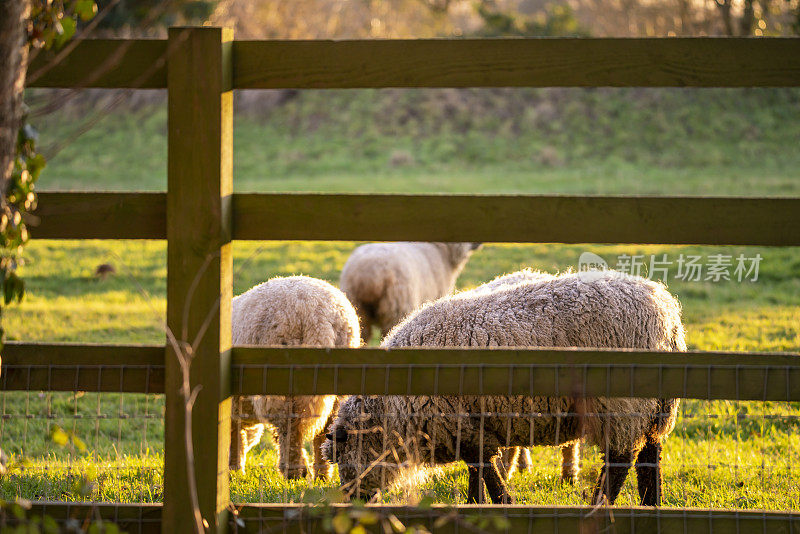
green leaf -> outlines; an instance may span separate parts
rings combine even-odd
[[[75,18],[68,16],[61,19],[60,24],[62,30],[56,38],[55,43],[56,47],[61,47],[72,38],[75,33],[77,26]]]
[[[379,517],[376,513],[368,510],[353,510],[351,514],[360,524],[365,525],[370,525],[377,524]]]
[[[345,511],[342,510],[333,518],[331,524],[335,533],[338,534],[346,534],[350,529],[352,525],[352,520]]]
[[[71,437],[73,444],[78,451],[81,452],[85,452],[87,449],[86,443],[73,433],[71,433]]]
[[[91,19],[96,15],[97,11],[97,7],[96,3],[92,0],[78,0],[75,5],[74,11],[83,21],[87,21]]]
[[[494,528],[498,530],[506,530],[510,528],[510,522],[507,517],[497,515],[493,517]]]
[[[52,441],[59,445],[63,447],[68,443],[69,437],[67,433],[58,425],[54,425],[52,429],[50,434]]]
[[[43,521],[43,530],[45,534],[56,534],[60,531],[57,523],[50,515],[45,515]]]
[[[420,500],[418,504],[418,508],[422,510],[427,510],[431,508],[433,503],[434,503],[434,499],[429,495],[426,495]]]
[[[25,511],[22,506],[14,502],[11,506],[11,511],[14,516],[18,519],[21,520],[25,519]]]
[[[32,181],[35,181],[41,171],[46,165],[46,161],[45,157],[41,154],[37,153],[36,155],[31,158],[27,159],[26,165],[27,169],[32,176]]]

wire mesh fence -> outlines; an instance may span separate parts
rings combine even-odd
[[[686,394],[698,385],[687,380],[683,397],[668,383],[647,385],[682,399],[672,414],[659,411],[664,405],[631,388],[636,398],[617,398],[614,403],[601,397],[582,396],[598,384],[564,381],[557,387],[542,388],[544,397],[533,388],[528,395],[469,396],[462,393],[482,381],[467,381],[460,396],[451,381],[431,384],[423,375],[430,365],[368,364],[275,365],[234,364],[234,393],[295,389],[301,393],[336,391],[352,395],[338,395],[336,405],[343,404],[348,412],[332,425],[330,414],[292,412],[290,399],[308,399],[304,396],[271,397],[272,401],[288,405],[277,424],[266,423],[265,439],[250,452],[244,472],[232,472],[231,497],[234,502],[303,503],[314,491],[341,487],[370,502],[405,505],[422,501],[456,505],[470,503],[470,469],[496,470],[508,485],[508,502],[537,506],[585,505],[593,503],[593,494],[604,474],[603,457],[611,453],[611,466],[625,473],[616,505],[639,506],[642,497],[637,478],[647,477],[647,470],[637,472],[633,464],[649,467],[653,459],[634,457],[652,434],[640,422],[674,417],[674,426],[661,441],[663,448],[659,463],[663,472],[661,506],[720,509],[797,511],[800,507],[800,475],[795,467],[800,456],[800,405],[791,389],[784,389],[784,401],[724,400],[725,394],[708,387],[704,396]],[[327,434],[325,457],[338,465],[331,478],[313,478],[312,458],[320,453],[314,431]],[[305,469],[309,477],[291,478],[280,460],[284,448],[278,443],[295,441],[294,467]],[[619,460],[608,447],[623,438],[633,440],[634,456]],[[527,374],[548,373],[554,365],[506,366],[503,370],[507,378],[524,369]],[[518,465],[492,457],[504,447],[525,447]],[[288,429],[306,427],[315,416],[326,423],[300,439]],[[573,443],[577,461],[574,470],[568,469],[572,452],[555,445]],[[391,373],[405,374],[403,382],[376,379],[376,374],[397,377]],[[786,380],[788,369],[765,371]],[[596,364],[612,377],[616,366]],[[503,390],[496,382],[485,381],[484,388]],[[738,372],[744,380],[753,377],[741,367]],[[461,364],[461,374],[469,373],[470,365]],[[507,379],[506,392],[514,390],[513,382]],[[644,433],[639,437],[626,435],[638,429]],[[775,398],[776,393],[762,391],[766,398]],[[415,382],[416,371],[422,371],[420,383]],[[400,388],[414,395],[397,395]],[[486,451],[476,458],[474,448]],[[337,438],[337,426],[346,430]],[[430,386],[425,396],[418,390]],[[362,482],[368,491],[359,492]]]
[[[2,417],[0,421],[0,442],[8,458],[7,472],[0,482],[0,490],[3,500],[24,499],[34,501],[76,501],[137,503],[160,502],[162,498],[163,446],[164,425],[163,416],[164,399],[156,383],[151,391],[148,379],[155,374],[146,367],[105,365],[101,366],[29,365],[11,363],[3,366]],[[145,378],[143,393],[128,393],[127,373]],[[74,388],[64,387],[68,375],[73,376]],[[88,386],[92,378],[98,385],[93,392]],[[113,391],[112,382],[117,382],[118,392]]]

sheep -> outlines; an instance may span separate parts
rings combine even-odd
[[[354,309],[343,293],[327,282],[304,276],[274,277],[234,298],[232,304],[232,344],[237,345],[268,345],[334,347],[357,347],[361,344],[358,320]],[[234,399],[231,440],[230,469],[244,472],[247,452],[258,443],[266,427],[271,429],[278,443],[279,455],[279,470],[288,478],[304,478],[309,469],[303,449],[304,440],[311,439],[313,443],[313,473],[316,478],[324,479],[329,476],[330,466],[322,457],[318,450],[324,440],[324,430],[330,423],[338,405],[338,398],[333,395],[321,396],[241,396]]]
[[[322,447],[324,457],[338,464],[341,481],[348,491],[368,496],[390,484],[407,468],[464,460],[469,465],[468,501],[481,502],[482,477],[493,503],[510,499],[505,485],[490,462],[500,447],[541,445],[559,446],[585,439],[602,449],[605,461],[592,496],[593,503],[614,503],[631,465],[636,462],[639,496],[643,505],[659,505],[661,496],[660,443],[674,428],[679,399],[634,398],[509,396],[351,396],[343,403]],[[512,285],[504,289],[476,295],[461,294],[431,302],[393,329],[382,345],[388,348],[425,346],[488,347],[517,346],[578,346],[621,347],[684,352],[686,348],[680,305],[662,284],[614,272],[574,272],[549,280]]]
[[[557,277],[552,274],[527,268],[516,272],[500,276],[471,290],[466,294],[470,296],[489,293],[493,291],[506,289],[521,282],[534,282],[551,280]],[[505,480],[509,480],[519,466],[522,471],[531,467],[532,463],[529,449],[522,447],[515,447],[513,448],[504,448],[495,462],[495,466],[500,472]],[[561,480],[567,483],[573,484],[577,482],[580,466],[580,443],[576,442],[561,446]]]
[[[365,343],[369,340],[373,324],[379,328],[383,337],[408,314],[425,302],[436,299],[452,292],[457,277],[465,265],[473,251],[480,247],[479,243],[397,242],[393,243],[371,243],[360,246],[355,249],[343,267],[339,286],[353,304],[361,322],[361,333]]]

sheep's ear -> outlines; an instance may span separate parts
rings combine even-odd
[[[471,245],[471,250],[476,250],[481,248],[483,244],[484,243],[478,242],[472,242]]]

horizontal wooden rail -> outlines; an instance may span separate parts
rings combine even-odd
[[[393,87],[516,87],[661,86],[730,87],[800,86],[800,39],[650,38],[536,38],[526,39],[359,40],[355,41],[241,41],[234,44],[234,88],[370,88]]]
[[[160,192],[149,193],[85,192],[40,192],[38,206],[29,227],[33,238],[54,239],[166,239],[166,193]]]
[[[506,532],[521,533],[573,533],[577,534],[611,532],[618,534],[649,532],[664,534],[731,534],[743,532],[761,532],[795,534],[800,532],[800,514],[792,512],[770,512],[703,509],[682,509],[630,507],[616,507],[596,510],[590,507],[490,506],[449,506],[435,505],[425,510],[413,507],[395,505],[378,507],[386,515],[393,514],[407,526],[418,524],[438,533],[460,533],[482,530],[468,527],[462,522],[449,521],[436,528],[433,523],[444,516],[484,516],[505,518],[508,522]],[[291,532],[300,534],[321,532],[319,514],[309,514],[309,508],[301,505],[263,505],[244,505],[239,511],[239,516],[248,530]],[[503,529],[488,527],[488,532],[502,532]]]
[[[534,195],[363,195],[299,194],[234,194],[234,239],[376,240],[595,243],[711,244],[748,245],[800,245],[800,198],[748,198],[554,196]]]
[[[800,86],[800,38],[530,38],[526,39],[467,39],[312,41],[235,41],[233,47],[233,88],[325,88],[554,86],[575,87],[605,86],[676,87],[733,87]],[[31,65],[31,87],[115,87],[166,88],[167,43],[162,40],[85,40],[62,61],[52,67],[53,54],[39,54]]]
[[[658,396],[706,399],[800,401],[800,354],[715,352],[668,353],[632,350],[542,349],[405,349],[389,350],[378,348],[343,349],[236,347],[232,351],[232,393],[237,394],[435,394],[477,394],[594,395],[648,397]],[[98,345],[18,343],[5,343],[2,353],[2,389],[8,391],[75,391],[162,393],[164,386],[164,347],[151,345]]]
[[[656,532],[666,534],[731,534],[743,532],[771,532],[793,534],[800,532],[800,514],[796,512],[737,510],[720,509],[619,507],[595,509],[590,507],[558,506],[554,507],[506,505],[488,506],[463,505],[459,506],[435,505],[426,509],[398,505],[374,506],[368,506],[386,517],[391,513],[407,526],[422,525],[438,533],[462,532],[471,530],[453,521],[457,517],[502,517],[508,522],[507,532],[556,532],[563,533],[612,532],[619,534],[635,532]],[[72,518],[80,520],[101,518],[117,522],[122,530],[134,533],[154,533],[160,530],[162,507],[157,504],[130,504],[40,503],[32,503],[29,516],[48,515],[60,523]],[[231,531],[299,533],[322,533],[319,509],[312,515],[308,506],[293,504],[245,504],[237,507],[239,519],[244,527],[232,523]],[[451,517],[448,521],[434,529],[434,522],[443,517]],[[328,514],[348,505],[334,505]]]
[[[404,349],[390,350],[375,348],[349,349],[302,349],[235,347],[232,356],[232,393],[237,394],[289,394],[448,395],[554,395],[634,397],[672,397],[706,399],[800,401],[800,354],[704,352],[674,353],[626,350],[544,349]]]
[[[62,58],[60,51],[41,52],[37,54],[29,66],[27,85],[31,87],[64,88],[131,88],[150,89],[167,87],[166,65],[167,53],[167,40],[129,39],[87,39],[75,44],[75,48]]]
[[[2,372],[0,383],[5,391],[79,391],[102,392],[159,393],[164,392],[164,359],[165,349],[163,345],[102,345],[53,343],[49,344],[6,342],[2,349]]]
[[[63,528],[64,523],[71,519],[77,520],[80,525],[88,524],[95,521],[99,518],[116,523],[120,531],[132,534],[160,534],[161,530],[162,504],[86,503],[44,502],[32,502],[27,518],[50,516],[60,525],[62,533],[74,530]],[[7,520],[13,525],[16,520],[10,516]]]
[[[800,246],[800,198],[658,197],[507,195],[449,195],[263,194],[233,194],[233,239],[249,240],[387,240],[515,242],[682,244]],[[52,239],[165,239],[166,193],[111,193],[45,192],[40,194],[39,208],[35,214],[42,221],[31,229],[32,237]]]

